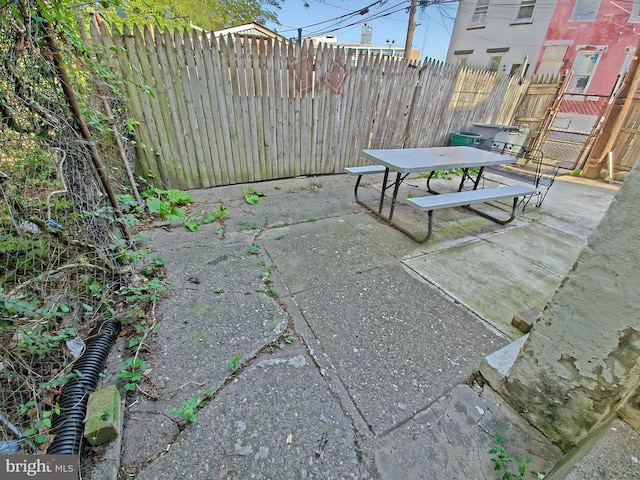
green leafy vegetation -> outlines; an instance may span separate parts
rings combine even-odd
[[[275,299],[277,299],[278,298],[280,294],[279,290],[272,286],[270,286],[266,289],[265,293],[269,296]]]
[[[255,206],[258,202],[260,197],[264,196],[264,192],[261,191],[252,185],[245,185],[242,189],[243,195],[247,203]]]
[[[523,460],[517,457],[511,458],[506,451],[506,438],[503,431],[499,431],[495,436],[496,444],[488,452],[494,456],[491,460],[494,465],[494,470],[501,475],[495,480],[503,480],[524,479],[531,462],[531,459]],[[538,472],[530,471],[529,474],[534,477],[539,478]],[[516,473],[511,470],[515,465]]]
[[[192,396],[184,402],[184,406],[181,408],[175,410],[171,413],[175,416],[182,417],[186,419],[189,423],[195,423],[196,419],[196,415],[200,401],[197,396]]]
[[[33,442],[22,445],[35,454],[33,443],[46,443],[52,408],[52,395],[79,374],[72,366],[82,340],[95,335],[106,320],[118,319],[130,350],[117,375],[127,390],[135,391],[149,366],[143,361],[145,341],[155,328],[154,305],[166,289],[162,260],[141,247],[145,239],[131,231],[153,216],[173,221],[185,217],[185,209],[194,199],[188,192],[161,189],[128,175],[127,168],[132,161],[131,146],[146,148],[136,136],[137,121],[128,117],[122,77],[102,61],[107,58],[101,48],[86,41],[87,20],[94,7],[124,14],[126,7],[117,0],[83,5],[64,0],[48,4],[40,2],[8,2],[0,6],[0,92],[3,121],[0,127],[2,177],[0,183],[0,335],[7,362],[0,362],[0,401],[3,415]],[[227,214],[222,207],[194,219],[201,225]],[[24,405],[17,404],[25,398],[32,399]]]
[[[132,357],[125,360],[124,361],[121,368],[118,373],[118,379],[123,382],[124,390],[131,391],[135,390],[139,382],[144,378],[143,373],[150,367],[141,359],[136,357]]]
[[[208,390],[203,393],[203,399],[201,400],[196,396],[192,396],[185,401],[182,408],[178,408],[172,412],[172,415],[186,419],[190,423],[196,423],[196,415],[198,411],[208,404],[211,399],[213,394],[211,390]]]
[[[317,181],[313,180],[315,181],[310,181],[309,188],[309,190],[315,193],[317,193],[321,188],[323,184],[321,181]]]
[[[57,402],[53,405],[53,409],[40,412],[37,411],[36,401],[31,400],[25,404],[20,405],[19,410],[20,414],[27,414],[38,415],[39,419],[35,423],[33,427],[26,430],[22,433],[23,437],[33,440],[37,445],[42,445],[48,441],[49,439],[47,432],[51,425],[51,415],[60,413],[60,407]]]
[[[193,232],[198,231],[200,226],[212,223],[218,220],[224,220],[227,214],[227,208],[225,205],[221,205],[216,209],[207,212],[193,213],[188,216],[185,221],[184,224],[186,228]]]
[[[160,216],[160,218],[173,222],[179,221],[185,215],[185,211],[180,207],[193,202],[195,200],[193,196],[187,192],[175,189],[165,190],[153,187],[149,187],[146,191],[142,193],[142,197],[146,200],[146,205],[149,213]]]
[[[232,372],[234,373],[238,370],[241,365],[243,359],[243,355],[240,353],[238,354],[237,354],[232,358],[227,361],[227,363]]]
[[[129,25],[137,24],[158,26],[161,31],[165,28],[181,30],[195,25],[206,30],[216,30],[231,26],[254,22],[265,24],[270,21],[277,22],[277,16],[276,12],[280,7],[280,0],[244,0],[233,3],[221,1],[210,1],[198,0],[186,2],[167,2],[163,0],[130,0],[126,2],[106,2],[92,4],[108,22],[121,27],[125,23]]]

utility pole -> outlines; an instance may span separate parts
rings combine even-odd
[[[415,19],[418,2],[418,0],[412,0],[410,9],[409,18],[406,41],[405,45],[404,56],[405,61],[410,62],[410,57],[413,40],[415,28]]]

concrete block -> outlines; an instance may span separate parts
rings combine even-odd
[[[85,439],[92,445],[100,445],[108,442],[118,437],[121,432],[122,406],[120,393],[115,385],[112,385],[92,393],[89,397],[87,408],[87,420],[85,424],[84,435]]]
[[[536,320],[540,317],[541,311],[539,308],[534,307],[519,313],[514,316],[512,320],[512,325],[519,329],[522,333],[528,333],[531,329]]]
[[[501,349],[486,357],[482,361],[479,369],[481,374],[493,389],[497,390],[503,385],[508,374],[518,354],[528,337],[528,334],[507,345]]]

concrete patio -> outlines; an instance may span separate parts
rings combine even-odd
[[[508,226],[500,226],[460,208],[437,212],[432,239],[421,246],[367,212],[353,200],[353,177],[337,175],[256,183],[264,195],[255,206],[244,201],[241,185],[196,191],[196,210],[210,210],[224,203],[229,211],[221,234],[218,223],[202,226],[197,233],[160,225],[146,232],[152,249],[164,259],[172,288],[156,309],[159,320],[149,377],[155,398],[141,396],[130,404],[122,437],[121,478],[235,478],[336,478],[425,479],[448,478],[489,479],[497,477],[489,450],[496,445],[495,435],[504,432],[508,457],[532,460],[529,469],[550,474],[564,455],[516,413],[476,374],[483,359],[524,335],[510,323],[514,315],[530,308],[543,308],[567,274],[615,194],[617,186],[564,177],[555,183],[541,209],[529,208]],[[561,478],[640,478],[637,462],[638,434],[617,418],[596,441],[626,446],[616,449],[593,448],[563,467]],[[171,414],[193,395],[203,399],[212,392],[197,414],[197,422],[188,424]],[[424,229],[426,220],[402,205],[396,211],[396,219]],[[424,179],[414,178],[404,183],[399,199],[424,191]],[[371,177],[361,196],[375,201],[380,177]],[[106,469],[86,473],[85,478],[109,478]],[[243,361],[234,373],[228,361],[241,355]]]

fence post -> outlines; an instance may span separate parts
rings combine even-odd
[[[121,210],[114,191],[113,191],[103,164],[93,139],[82,114],[74,92],[71,86],[68,74],[64,66],[63,61],[54,36],[49,23],[45,22],[42,25],[44,34],[51,52],[53,61],[55,65],[61,85],[70,108],[79,127],[83,139],[87,141],[93,162],[105,191],[108,197],[116,215],[119,219],[124,220],[124,216]],[[127,243],[131,245],[132,241],[128,226],[123,222],[118,222],[118,225]]]

